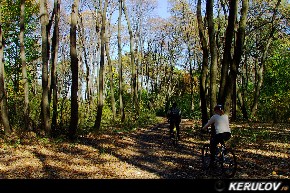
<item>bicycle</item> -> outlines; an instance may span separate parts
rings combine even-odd
[[[174,145],[176,147],[178,145],[179,139],[178,137],[176,125],[174,123],[173,127],[173,131],[170,135],[170,139],[172,140],[173,147]],[[171,126],[170,124],[170,120],[168,117],[167,121],[169,124],[169,130]]]
[[[218,174],[223,174],[225,177],[230,178],[234,176],[237,170],[237,163],[236,156],[232,148],[227,147],[224,141],[222,141],[222,142],[218,144],[216,151],[215,159],[214,164],[215,165],[218,172]],[[204,169],[207,170],[209,169],[210,159],[210,144],[208,143],[203,145],[202,150],[202,164]],[[208,128],[209,134],[210,132]]]

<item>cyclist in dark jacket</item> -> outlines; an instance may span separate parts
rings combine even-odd
[[[173,130],[175,124],[176,127],[178,139],[180,139],[180,130],[181,114],[181,110],[177,107],[177,103],[175,102],[173,102],[172,106],[167,113],[167,117],[170,123],[169,130],[170,128],[170,137],[173,137]]]

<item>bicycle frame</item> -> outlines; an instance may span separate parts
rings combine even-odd
[[[218,168],[220,168],[221,169],[219,173],[222,174],[227,177],[232,177],[235,175],[237,167],[237,164],[236,157],[232,149],[226,147],[226,146],[225,142],[222,142],[217,145],[215,155],[215,163],[217,163]],[[208,143],[206,144],[204,144],[202,148],[202,163],[205,170],[209,169],[210,149],[210,144]],[[210,131],[210,129],[207,130]]]
[[[173,142],[173,145],[176,146],[177,146],[178,142],[177,130],[175,125],[174,124],[173,133],[173,140],[172,138]]]

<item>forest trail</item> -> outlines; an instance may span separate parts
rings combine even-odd
[[[194,123],[189,120],[182,120],[181,125],[181,140],[176,148],[173,146],[168,134],[168,123],[165,121],[155,125],[137,129],[130,132],[113,132],[101,134],[93,137],[80,137],[78,141],[74,143],[63,141],[51,141],[48,139],[40,139],[32,141],[30,138],[23,137],[20,142],[16,140],[9,145],[1,142],[0,155],[0,179],[218,179],[222,177],[205,172],[201,168],[201,148],[203,144],[208,142],[208,139],[202,138],[198,135],[198,131],[194,131]],[[257,143],[249,144],[240,144],[235,147],[238,163],[238,170],[233,179],[289,179],[289,154],[286,152],[290,150],[290,143],[281,143],[263,142],[262,146],[258,140]],[[287,129],[281,129],[279,135],[289,137],[289,133]]]

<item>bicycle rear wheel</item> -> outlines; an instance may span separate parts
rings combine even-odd
[[[173,145],[176,146],[178,145],[178,139],[176,127],[174,127],[173,134],[174,135],[173,138]]]
[[[210,145],[208,144],[204,144],[202,148],[202,166],[204,170],[205,168],[205,170],[209,169],[210,161]]]
[[[226,177],[230,178],[234,176],[236,172],[237,168],[237,162],[236,157],[232,149],[226,149],[223,153],[222,157],[223,155],[222,168],[223,172]]]

